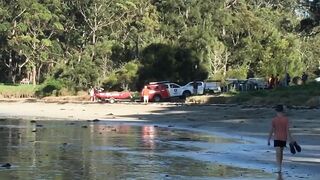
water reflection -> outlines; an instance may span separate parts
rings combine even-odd
[[[153,126],[143,126],[142,129],[142,139],[144,143],[144,146],[147,147],[152,150],[156,148],[155,139],[156,135],[157,136],[156,132],[156,128]]]
[[[281,171],[279,174],[278,172],[277,180],[283,180],[283,177]]]
[[[220,143],[228,143],[234,140],[224,139],[201,134],[152,126],[141,126],[117,125],[109,124],[106,122],[72,122],[50,121],[39,121],[35,123],[30,121],[14,120],[2,120],[0,123],[0,163],[9,163],[13,166],[10,169],[0,168],[0,179],[140,179],[161,179],[166,178],[191,179],[217,177],[258,177],[264,177],[267,175],[259,171],[225,166],[204,162],[182,157],[173,157],[166,154],[167,151],[196,152],[202,148],[186,146],[181,143],[174,143],[178,141],[198,141]]]

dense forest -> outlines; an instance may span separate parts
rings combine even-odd
[[[102,86],[106,88],[137,90],[147,81],[168,80],[183,83],[196,79],[203,80],[221,80],[228,78],[266,77],[272,74],[279,74],[282,78],[287,71],[293,76],[299,76],[306,71],[310,77],[319,75],[320,61],[320,0],[0,0],[0,83],[19,83],[23,78],[27,78],[34,84],[52,83],[72,91],[84,90],[92,86]]]

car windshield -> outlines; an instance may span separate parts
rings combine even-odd
[[[170,88],[178,88],[181,87],[176,84],[170,84]]]

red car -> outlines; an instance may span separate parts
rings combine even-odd
[[[128,101],[132,99],[132,95],[131,93],[127,91],[119,92],[105,92],[97,91],[96,93],[95,91],[95,96],[97,100],[103,101],[107,101],[111,103],[113,103],[117,101]]]
[[[149,101],[158,102],[163,100],[168,99],[170,98],[170,94],[168,90],[168,85],[164,84],[168,82],[164,81],[160,81],[162,82],[150,82],[147,86],[147,87],[149,90]]]

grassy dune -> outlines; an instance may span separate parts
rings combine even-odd
[[[304,85],[285,87],[269,90],[264,90],[245,92],[231,92],[213,96],[197,96],[188,98],[188,102],[198,103],[202,104],[213,103],[219,104],[230,103],[244,104],[257,105],[268,105],[281,104],[303,106],[320,106],[320,83],[314,83],[316,82]]]
[[[0,97],[3,98],[30,98],[35,97],[35,92],[38,86],[28,85],[6,85],[0,84]]]
[[[300,105],[317,106],[319,105],[320,91],[320,83],[310,83],[306,85],[293,86],[280,88],[279,88],[271,90],[267,90],[248,92],[239,93],[233,96],[233,101],[238,102],[245,102],[251,104],[278,104],[280,103],[290,105]]]

